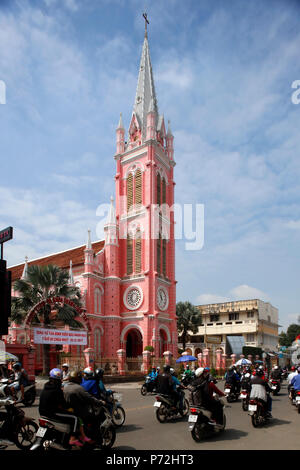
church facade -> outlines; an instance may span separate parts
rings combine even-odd
[[[85,312],[83,325],[88,331],[88,348],[95,352],[95,357],[117,358],[118,351],[122,350],[127,359],[141,357],[146,346],[152,346],[154,358],[163,358],[163,352],[169,351],[177,358],[176,290],[175,265],[174,215],[171,209],[174,203],[174,156],[173,137],[169,123],[166,129],[163,116],[159,114],[151,64],[147,34],[145,33],[139,70],[135,100],[127,137],[121,114],[116,133],[116,150],[115,198],[111,198],[109,213],[104,228],[105,239],[92,243],[89,230],[86,245],[11,267],[13,280],[26,276],[27,266],[33,264],[54,264],[70,270],[70,283],[78,286],[82,293]],[[9,332],[8,341],[16,341],[22,334],[28,342],[24,325],[12,325]]]

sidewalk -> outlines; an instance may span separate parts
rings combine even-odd
[[[136,383],[138,386],[138,383],[142,383],[144,380],[145,375],[135,376],[114,376],[104,375],[104,383],[105,385],[112,384],[128,386],[128,384],[131,384]],[[44,386],[45,382],[49,381],[49,377],[45,376],[37,376],[35,379],[36,385],[36,389],[38,390],[42,390]]]

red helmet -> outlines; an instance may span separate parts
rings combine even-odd
[[[291,369],[293,372],[295,370],[295,366],[292,366]]]

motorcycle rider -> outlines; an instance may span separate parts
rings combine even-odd
[[[291,367],[291,372],[289,374],[287,379],[288,381],[288,391],[290,391],[291,386],[291,382],[294,376],[297,375],[296,367],[294,366]]]
[[[179,403],[179,410],[182,414],[183,410],[183,407],[184,393],[182,390],[182,388],[187,388],[183,386],[178,379],[175,374],[175,370],[172,368],[170,368],[171,377],[173,382],[173,396],[176,403],[180,402]]]
[[[300,366],[299,368],[298,366],[296,375],[292,378],[291,382],[291,386],[293,386],[295,391],[300,391]]]
[[[278,380],[282,379],[281,378],[281,372],[278,366],[276,364],[272,370],[271,375],[271,379]]]
[[[70,373],[69,369],[69,365],[67,363],[63,363],[65,364],[62,364],[62,386],[64,386],[67,381],[68,381]]]
[[[154,366],[149,374],[149,378],[150,376],[151,382],[149,384],[149,392],[152,392],[155,386],[157,375],[158,375],[155,367]]]
[[[226,373],[224,377],[226,383],[230,384],[232,387],[232,392],[235,393],[239,393],[240,389],[240,376],[237,372],[236,367],[233,365],[231,365]]]
[[[50,419],[57,419],[65,423],[71,424],[72,428],[69,444],[72,445],[82,446],[83,444],[78,441],[77,434],[78,421],[77,417],[69,412],[67,403],[66,403],[62,389],[62,371],[58,368],[53,368],[49,374],[49,381],[45,383],[45,384],[40,396],[39,407],[39,414]]]
[[[20,362],[16,362],[13,366],[14,374],[14,378],[8,382],[9,384],[8,386],[13,397],[16,401],[16,391],[21,390],[21,401],[25,400],[24,399],[24,387],[29,384],[28,383],[28,375],[25,369],[23,369],[21,364]]]
[[[263,402],[266,414],[270,418],[272,418],[272,413],[271,415],[272,407],[272,399],[270,395],[271,389],[268,384],[268,383],[263,377],[264,373],[262,369],[258,368],[255,375],[251,379],[251,384],[250,399],[258,399]]]
[[[113,405],[110,400],[110,396],[112,395],[112,390],[106,388],[103,381],[104,371],[105,370],[101,368],[97,368],[95,372],[95,379],[97,382],[99,389],[99,393],[100,393],[99,397],[100,399],[105,401],[107,407],[110,413],[112,413],[113,407]]]
[[[241,377],[241,388],[245,390],[250,391],[251,385],[251,379],[252,373],[251,368],[250,366],[246,366]]]
[[[159,394],[169,395],[172,396],[173,388],[173,382],[170,370],[171,369],[169,365],[165,365],[163,369],[163,373],[158,375],[156,380],[157,392]]]
[[[75,415],[78,417],[80,425],[81,441],[91,443],[94,442],[84,434],[83,424],[92,422],[93,416],[90,412],[90,406],[96,405],[97,406],[105,404],[105,402],[96,398],[89,393],[81,386],[82,378],[82,372],[75,370],[70,372],[69,380],[63,388],[63,392],[65,400],[69,408],[73,410]]]
[[[217,388],[213,381],[209,381],[209,371],[202,368],[197,368],[195,372],[195,378],[192,382],[187,388],[191,391],[190,398],[190,404],[197,406],[202,406],[208,410],[212,411],[212,418],[219,424],[223,424],[223,406],[221,402],[213,398],[213,392],[222,397],[226,396],[222,391]]]
[[[86,391],[90,393],[98,399],[100,398],[100,390],[96,379],[93,371],[91,367],[86,367],[83,372],[83,376],[82,380],[81,385]]]

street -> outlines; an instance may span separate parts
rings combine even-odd
[[[183,419],[162,424],[157,421],[154,407],[155,395],[148,395],[144,397],[140,394],[141,383],[126,383],[118,385],[106,386],[123,395],[123,404],[126,414],[126,418],[124,426],[117,430],[117,438],[113,450],[225,450],[298,450],[300,446],[300,428],[299,423],[300,417],[295,406],[290,405],[287,392],[287,384],[284,380],[279,396],[272,397],[273,403],[272,413],[273,417],[265,427],[256,429],[252,426],[250,417],[247,412],[243,411],[241,401],[228,404],[225,399],[226,407],[225,411],[227,423],[225,432],[199,443],[194,442],[188,429],[187,417]],[[24,408],[26,415],[38,419],[38,398],[31,408]],[[224,382],[219,381],[217,385],[220,389],[224,390]],[[6,450],[14,450],[16,446],[9,446]]]

